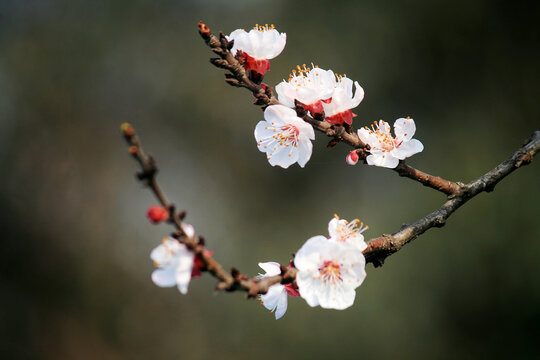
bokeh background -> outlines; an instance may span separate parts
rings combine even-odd
[[[235,1],[152,1],[6,0],[0,1],[0,187],[2,243],[0,269],[0,358],[9,359],[274,359],[278,358],[417,359],[533,358],[540,356],[540,286],[539,163],[523,168],[498,185],[495,192],[478,196],[451,217],[446,227],[429,231],[376,269],[369,264],[367,281],[358,289],[354,306],[344,311],[312,309],[301,299],[290,299],[287,315],[277,322],[257,301],[246,301],[243,294],[214,294],[215,280],[207,276],[193,281],[188,295],[157,287],[149,280],[153,267],[148,254],[171,229],[147,223],[144,211],[156,201],[133,177],[137,165],[128,155],[118,127],[127,120],[137,128],[147,149],[156,156],[161,170],[158,178],[169,197],[182,209],[221,262],[250,274],[258,273],[257,261],[285,262],[310,236],[327,233],[327,223],[335,212],[348,219],[358,217],[371,226],[367,238],[390,233],[432,211],[442,203],[443,196],[382,168],[345,166],[346,146],[325,149],[327,139],[319,133],[307,168],[273,169],[254,145],[253,128],[263,115],[247,91],[226,86],[222,72],[207,62],[212,54],[197,34],[197,22],[202,19],[217,33],[270,22],[289,36],[285,52],[274,61],[265,81],[275,86],[298,64],[313,62],[359,81],[367,95],[357,110],[356,126],[409,115],[415,119],[425,151],[409,160],[414,167],[455,180],[470,181],[508,157],[538,127],[540,3],[533,1]]]

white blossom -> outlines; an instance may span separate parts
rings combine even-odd
[[[380,119],[379,123],[375,122],[371,129],[366,127],[358,130],[358,135],[361,141],[370,146],[370,155],[366,158],[367,164],[389,168],[394,168],[398,165],[399,161],[423,151],[423,144],[418,140],[412,138],[416,130],[414,121],[410,118],[400,118],[395,121],[394,126],[395,139],[390,132],[390,125]]]
[[[258,148],[262,152],[266,152],[268,161],[271,165],[286,168],[296,162],[303,168],[311,156],[312,150],[312,145],[311,140],[315,139],[313,127],[297,116],[295,111],[283,105],[271,105],[265,109],[264,116],[265,120],[259,122],[256,127],[254,133]]]
[[[286,106],[294,108],[296,100],[303,104],[305,108],[313,114],[323,112],[322,102],[331,98],[336,86],[336,78],[332,70],[323,70],[316,66],[307,69],[304,63],[303,68],[297,65],[297,70],[293,70],[287,81],[284,80],[275,87],[280,102]]]
[[[277,57],[284,49],[286,42],[286,34],[278,32],[273,25],[256,26],[248,32],[243,29],[237,29],[227,36],[227,40],[235,40],[230,52],[235,56],[239,55],[241,56],[246,55],[245,62],[245,68],[249,70],[253,70],[263,75],[271,67],[268,60]]]
[[[271,312],[275,311],[275,316],[276,320],[281,318],[286,313],[288,302],[288,296],[285,285],[279,284],[275,284],[270,286],[266,294],[259,295],[259,299],[262,305],[263,305]],[[279,263],[273,262],[262,262],[258,264],[265,272],[265,274],[259,274],[260,277],[266,277],[280,275],[281,271]]]
[[[316,236],[309,239],[298,251],[294,259],[295,266],[298,270],[296,280],[301,297],[312,307],[319,305],[324,308],[337,309],[341,310],[351,306],[355,298],[355,289],[362,283],[366,276],[365,267],[365,260],[361,251],[356,246],[346,242],[330,241],[323,236]]]
[[[163,238],[162,244],[153,249],[150,256],[157,268],[152,274],[152,279],[155,284],[161,287],[171,287],[176,285],[182,294],[186,294],[188,290],[188,286],[191,278],[195,254],[188,250],[186,246],[175,239],[171,237]]]
[[[344,219],[340,219],[336,214],[333,219],[329,222],[328,229],[329,234],[330,238],[329,239],[330,241],[343,242],[348,243],[353,245],[360,251],[366,250],[367,246],[362,233],[370,227],[363,225],[365,224],[357,219],[350,222]]]
[[[350,109],[357,107],[364,98],[364,91],[357,81],[354,82],[345,75],[338,75],[337,78],[336,86],[332,95],[331,101],[327,103],[325,102],[322,103],[327,121],[332,124],[342,125],[344,123],[351,125],[352,121],[352,118],[356,116]],[[355,91],[353,93],[353,83],[355,87]]]

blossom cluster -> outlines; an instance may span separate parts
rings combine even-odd
[[[271,105],[266,108],[263,121],[258,123],[254,133],[258,148],[261,152],[265,152],[270,165],[286,168],[297,162],[303,168],[311,157],[314,135],[312,127],[293,111],[297,104],[301,105],[315,118],[323,117],[330,125],[343,125],[349,130],[356,115],[352,111],[364,99],[364,90],[357,81],[353,81],[344,74],[339,76],[331,70],[325,70],[314,65],[310,68],[304,64],[291,71],[288,80],[284,80],[275,87],[280,105]],[[369,147],[366,160],[367,164],[395,169],[400,160],[422,151],[423,147],[419,141],[411,138],[415,131],[415,125],[412,119],[399,118],[395,123],[396,138],[392,137],[387,123],[382,120],[371,129],[359,129],[358,134],[361,141]],[[270,68],[270,60],[278,56],[284,49],[286,42],[286,34],[278,32],[273,25],[257,26],[248,32],[242,29],[235,30],[226,38],[234,43],[231,49],[232,54],[242,61],[246,70],[253,78],[261,80],[263,76]],[[360,158],[355,150],[346,157],[347,164],[355,165]]]
[[[275,284],[270,286],[266,294],[259,295],[259,299],[266,308],[275,314],[276,319],[282,318],[287,309],[288,297],[302,297],[311,307],[320,306],[324,308],[341,310],[351,306],[355,298],[355,289],[361,285],[366,276],[363,252],[367,247],[362,234],[368,227],[357,220],[349,222],[336,216],[328,224],[328,237],[320,235],[308,239],[297,252],[289,267],[295,267],[297,271],[295,282],[286,284]],[[202,270],[207,270],[201,259],[184,244],[172,237],[165,237],[161,244],[152,250],[150,257],[157,268],[152,274],[152,281],[159,287],[177,287],[182,294],[187,294],[189,284],[192,278],[200,276]],[[275,276],[282,274],[282,268],[278,262],[262,262],[258,265],[265,271],[259,277]],[[195,233],[192,225],[184,225],[185,236],[193,237]],[[208,252],[208,257],[213,254]]]
[[[367,247],[362,234],[368,227],[356,220],[349,222],[336,216],[328,225],[329,238],[321,235],[309,238],[294,256],[294,265],[298,271],[296,277],[296,286],[291,284],[275,284],[271,286],[266,294],[260,296],[261,303],[270,311],[275,311],[276,320],[280,318],[286,313],[288,296],[294,297],[300,296],[312,307],[319,306],[323,308],[340,310],[350,307],[353,303],[356,295],[355,289],[362,284],[366,276],[365,267],[365,259],[362,253]],[[267,273],[261,276],[272,276],[281,274],[280,264],[273,262],[265,262],[258,265]]]

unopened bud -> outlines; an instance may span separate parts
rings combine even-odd
[[[198,25],[200,34],[204,37],[204,36],[208,36],[210,34],[210,30],[206,24],[205,24],[201,21],[199,21]]]
[[[358,154],[356,150],[353,150],[347,155],[346,160],[347,164],[352,165],[356,165],[359,159],[359,158]]]
[[[169,213],[167,209],[162,206],[155,205],[150,207],[147,212],[147,216],[150,221],[155,224],[168,220],[169,216]]]
[[[131,124],[125,122],[121,124],[121,130],[124,134],[124,136],[129,137],[131,137],[135,135],[135,132]]]

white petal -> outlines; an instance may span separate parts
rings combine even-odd
[[[294,263],[296,268],[300,271],[310,271],[315,270],[319,268],[321,259],[320,254],[325,252],[328,244],[328,240],[326,237],[318,235],[307,240],[304,244],[298,251],[294,259]]]
[[[296,112],[294,110],[283,105],[270,105],[265,109],[264,114],[264,118],[269,122],[273,122],[279,125],[284,124],[289,122],[284,120],[290,117],[297,118]]]
[[[350,107],[351,109],[357,107],[363,99],[364,97],[364,91],[362,87],[360,86],[358,82],[355,82],[356,91],[354,97],[351,102]]]
[[[298,138],[302,140],[308,140],[306,139],[314,140],[315,138],[315,134],[312,126],[311,125],[300,118],[296,116],[293,118],[291,117],[287,118],[288,122],[299,130]]]
[[[195,231],[194,227],[190,224],[183,223],[183,229],[186,235],[191,238],[195,236]]]
[[[358,234],[353,237],[352,237],[347,241],[353,245],[361,251],[365,250],[367,248],[367,244],[364,239],[364,237],[362,234]]]
[[[291,146],[282,146],[278,145],[277,149],[268,155],[269,159],[269,163],[273,166],[279,166],[286,169],[291,165],[297,161],[298,157],[298,149]]]
[[[152,274],[152,280],[157,286],[164,287],[171,287],[175,285],[176,285],[175,271],[175,267],[169,267],[167,268],[154,270]]]
[[[337,229],[339,224],[339,221],[345,221],[336,218],[332,218],[328,225],[328,231],[330,239],[336,240],[338,237],[338,233]]]
[[[286,295],[286,292],[283,285],[279,284],[273,284],[268,290],[266,294],[260,295],[260,299],[266,308],[271,311],[275,310],[283,293]]]
[[[187,272],[188,271],[183,271],[181,272],[177,272],[176,274],[176,278],[177,286],[180,292],[185,295],[188,291],[188,287],[191,279],[191,271]]]
[[[273,137],[275,134],[274,128],[268,125],[271,125],[266,121],[259,121],[256,126],[256,127],[254,131],[254,135],[257,142],[261,141],[261,140]],[[258,148],[262,151],[267,151],[260,148]]]
[[[296,97],[296,89],[289,83],[285,81],[280,82],[277,86],[276,84],[275,90],[278,95],[278,100],[284,105],[288,107],[292,108],[295,106],[294,101]]]
[[[331,285],[327,285],[319,288],[318,295],[319,302],[321,307],[323,308],[341,310],[345,309],[353,305],[356,293],[355,293],[354,289],[350,287],[345,284],[341,283],[342,284]]]
[[[377,152],[372,151],[372,154],[366,158],[368,164],[371,165],[380,166],[378,167],[394,168],[398,165],[399,159],[393,156],[388,152],[381,151]]]
[[[307,140],[303,141],[298,142],[297,156],[298,155],[297,159],[298,163],[302,168],[306,165],[310,158],[312,154],[312,145],[311,141]]]
[[[164,239],[160,245],[153,249],[150,255],[151,259],[160,266],[163,267],[167,266],[169,264],[175,263],[177,254],[181,249],[183,245],[181,244],[175,239],[170,237]]]
[[[390,133],[391,128],[389,124],[386,122],[382,120],[380,120],[378,126],[381,133]]]
[[[370,130],[369,130],[365,128],[360,128],[357,132],[360,139],[363,143],[371,146],[372,147],[376,146],[378,144],[378,140],[377,139],[374,135],[370,134]]]
[[[397,148],[393,149],[390,153],[395,157],[402,160],[415,154],[423,151],[423,144],[419,140],[413,139],[403,143]]]
[[[319,301],[317,293],[317,289],[321,286],[321,282],[317,279],[313,279],[314,274],[307,272],[298,272],[296,278],[299,289],[300,296],[307,302],[309,306],[314,307],[319,305]]]
[[[276,320],[280,319],[285,313],[287,309],[288,303],[288,296],[285,290],[283,290],[281,295],[279,298],[276,308],[275,312],[275,316]]]
[[[257,264],[266,272],[263,276],[271,276],[280,275],[281,271],[280,264],[276,262],[261,262]]]
[[[400,118],[395,121],[394,126],[394,131],[396,136],[396,140],[399,142],[405,141],[409,141],[413,136],[416,130],[415,124],[413,119]]]

